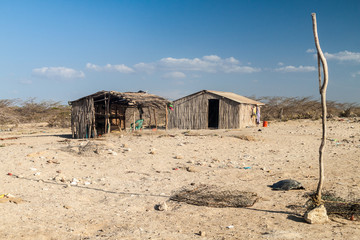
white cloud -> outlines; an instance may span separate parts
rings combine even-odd
[[[194,59],[182,58],[176,59],[178,58],[167,57],[169,58],[163,58],[158,62],[158,66],[162,69],[172,70],[177,71],[175,70],[186,71],[195,71],[212,72],[216,72],[216,71],[215,67],[219,64],[217,62],[195,58]]]
[[[131,68],[123,64],[116,65],[108,64],[104,66],[99,66],[91,63],[87,63],[86,66],[86,68],[97,71],[114,71],[124,73],[131,73],[135,71]]]
[[[240,61],[233,57],[225,58],[224,59],[216,55],[208,55],[201,58],[177,58],[171,57],[163,58],[157,61],[148,63],[140,62],[136,64],[131,68],[123,64],[119,65],[114,65],[108,64],[104,66],[101,66],[90,63],[86,63],[86,68],[97,71],[116,71],[124,73],[141,72],[145,72],[149,74],[156,72],[174,72],[178,72],[178,76],[172,75],[172,76],[164,74],[165,77],[184,77],[185,73],[183,72],[199,72],[214,73],[218,72],[229,73],[252,73],[261,71],[261,69],[249,66],[241,65]],[[179,73],[184,74],[180,76]]]
[[[360,76],[360,71],[357,72],[352,74],[353,79],[354,78],[358,76]]]
[[[33,75],[36,76],[45,78],[56,79],[68,79],[83,78],[86,76],[85,75],[82,71],[78,71],[70,68],[62,67],[43,67],[41,68],[37,68],[32,70]]]
[[[219,56],[215,55],[211,55],[207,56],[204,56],[203,59],[207,61],[215,61],[213,62],[221,61],[221,58]]]
[[[283,66],[285,64],[283,62],[279,62],[278,65],[279,66]]]
[[[24,85],[31,85],[33,82],[30,80],[21,80],[20,83]]]
[[[226,57],[225,62],[233,64],[240,64],[240,62],[236,59],[233,57],[229,57],[231,58],[227,58]]]
[[[329,60],[347,61],[352,61],[360,63],[360,53],[347,51],[346,50],[344,51],[332,54],[330,53],[324,53],[325,57]]]
[[[223,71],[226,73],[252,73],[262,71],[258,68],[255,68],[247,66],[223,66]]]
[[[261,69],[248,66],[242,66],[238,60],[233,57],[223,59],[215,55],[208,55],[210,56],[205,56],[201,58],[196,58],[192,59],[186,58],[171,58],[173,57],[163,58],[155,64],[160,69],[164,70],[181,71],[193,71],[215,73],[215,72],[236,73],[250,73],[257,72],[261,71]]]
[[[288,66],[277,68],[274,70],[277,72],[309,72],[316,71],[316,68],[313,66],[304,66],[300,65],[299,67],[292,66]]]
[[[145,72],[149,74],[154,72],[156,68],[155,64],[153,63],[145,63],[141,62],[139,63],[134,65],[134,68],[139,71]]]
[[[97,65],[91,63],[87,63],[86,66],[87,69],[89,69],[97,71],[101,71],[101,67]]]
[[[187,76],[182,72],[168,72],[170,73],[165,73],[163,76],[163,78],[170,79],[179,79],[184,78]]]
[[[314,49],[308,49],[307,48],[306,53],[315,53],[317,51]]]

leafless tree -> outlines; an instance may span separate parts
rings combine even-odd
[[[321,97],[322,113],[322,139],[321,144],[319,150],[319,181],[315,197],[315,203],[319,206],[322,202],[321,197],[321,193],[323,185],[324,179],[324,168],[323,153],[325,148],[326,142],[326,119],[327,115],[326,100],[326,92],[328,81],[328,67],[326,59],[320,47],[317,31],[316,14],[312,13],[313,30],[315,42],[316,50],[317,48],[318,70],[319,88]],[[323,78],[322,80],[321,69],[323,73]]]

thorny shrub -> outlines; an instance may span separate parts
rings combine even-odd
[[[23,123],[30,123],[47,122],[49,127],[70,127],[70,119],[71,107],[63,105],[59,102],[50,101],[46,101],[36,102],[34,98],[32,98],[24,101],[18,99],[10,100],[8,99],[0,100],[0,125],[16,124]]]
[[[313,119],[315,120],[321,118],[322,114],[322,110],[320,101],[315,100],[311,97],[264,97],[256,98],[252,97],[252,98],[264,103],[266,104],[261,109],[261,115],[264,120],[280,120],[284,121],[296,119]],[[353,117],[360,116],[360,105],[353,103],[338,103],[334,101],[327,101],[327,118],[336,117]]]

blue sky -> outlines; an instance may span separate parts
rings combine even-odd
[[[311,12],[317,13],[318,32],[321,47],[327,58],[329,67],[329,83],[327,95],[329,100],[360,103],[360,0],[334,1],[306,1],[284,1],[178,0],[131,0],[127,1],[43,0],[0,0],[0,99],[26,99],[34,97],[40,100],[51,100],[65,102],[77,99],[100,90],[131,91],[145,90],[173,100],[203,89],[234,92],[246,96],[312,96],[319,100],[317,65],[312,27]]]

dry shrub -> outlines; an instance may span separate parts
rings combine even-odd
[[[262,102],[266,104],[261,110],[262,118],[265,120],[280,120],[284,121],[296,119],[313,119],[315,120],[320,118],[322,113],[321,104],[319,100],[315,100],[311,97],[261,97],[255,99]],[[327,101],[327,107],[328,117],[353,117],[360,116],[360,105],[353,103],[338,103],[334,101]]]
[[[247,141],[256,141],[256,138],[252,136],[246,135],[233,135],[234,138],[236,138]]]
[[[194,205],[220,208],[229,207],[249,207],[254,205],[259,199],[258,195],[256,193],[250,192],[241,191],[236,189],[231,189],[213,185],[208,185],[202,184],[197,186],[187,186],[182,189],[171,196],[170,200],[179,202],[183,202]]]
[[[14,124],[18,124],[19,122],[19,118],[16,113],[15,111],[16,107],[16,103],[19,101],[15,99],[9,100],[11,99],[0,99],[0,125]]]
[[[36,102],[34,98],[28,99],[30,100],[22,101],[17,99],[11,100],[8,99],[0,100],[0,125],[14,124],[25,123],[30,123],[47,122],[49,127],[70,127],[70,114],[71,108],[68,106],[61,105],[60,102],[48,101]]]

